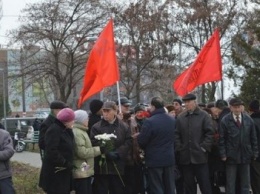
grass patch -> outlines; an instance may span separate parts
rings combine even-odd
[[[30,165],[16,162],[11,162],[12,169],[13,173],[13,181],[16,192],[16,194],[44,194],[44,193],[41,188],[38,187],[39,178],[40,170],[39,168],[31,167]]]

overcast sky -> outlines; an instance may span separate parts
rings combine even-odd
[[[2,0],[3,8],[3,16],[1,21],[0,22],[0,44],[4,46],[8,42],[8,38],[6,36],[7,31],[15,28],[19,26],[18,20],[18,16],[21,15],[21,10],[29,3],[33,3],[40,2],[40,0],[15,0],[15,3],[14,0]]]

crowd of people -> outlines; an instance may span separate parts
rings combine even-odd
[[[225,187],[225,194],[249,194],[251,189],[254,194],[260,194],[260,158],[257,153],[260,148],[260,119],[259,100],[253,100],[247,107],[240,98],[233,98],[228,102],[220,100],[206,104],[198,104],[195,95],[190,93],[186,95],[181,99],[174,99],[171,104],[165,104],[161,97],[152,97],[149,106],[139,103],[133,106],[131,101],[124,97],[117,101],[109,101],[105,102],[95,99],[90,102],[89,111],[83,110],[72,110],[65,103],[55,100],[50,105],[51,113],[40,126],[39,146],[41,151],[42,165],[40,175],[39,186],[48,194],[68,194],[73,190],[78,194],[196,194],[198,185],[202,194],[221,194],[220,186]],[[13,149],[6,143],[9,159],[13,153]],[[0,189],[6,189],[2,184],[6,177],[2,178],[0,174]],[[0,145],[0,171],[2,166],[2,149]],[[9,186],[9,190],[2,190],[2,193],[13,194]],[[7,181],[12,185],[10,172]]]

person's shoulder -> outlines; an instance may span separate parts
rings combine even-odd
[[[4,129],[0,129],[0,136],[10,136],[10,133]]]

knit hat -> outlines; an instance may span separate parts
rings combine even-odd
[[[182,105],[182,101],[181,100],[177,98],[178,99],[174,99],[173,102],[176,102],[180,105]]]
[[[73,113],[75,113],[75,122],[80,123],[84,123],[88,118],[88,113],[86,111],[82,110],[77,110]]]
[[[249,105],[249,110],[253,112],[258,112],[259,110],[259,101],[255,99],[256,100],[252,100]]]
[[[69,108],[65,108],[60,111],[59,112],[57,115],[57,119],[64,123],[70,122],[74,120],[75,119],[75,115],[73,110]]]
[[[50,109],[61,109],[69,107],[63,102],[58,100],[53,100],[55,101],[51,102],[50,107]]]
[[[96,114],[102,107],[103,106],[103,102],[101,100],[95,99],[91,101],[89,107],[92,114]]]

